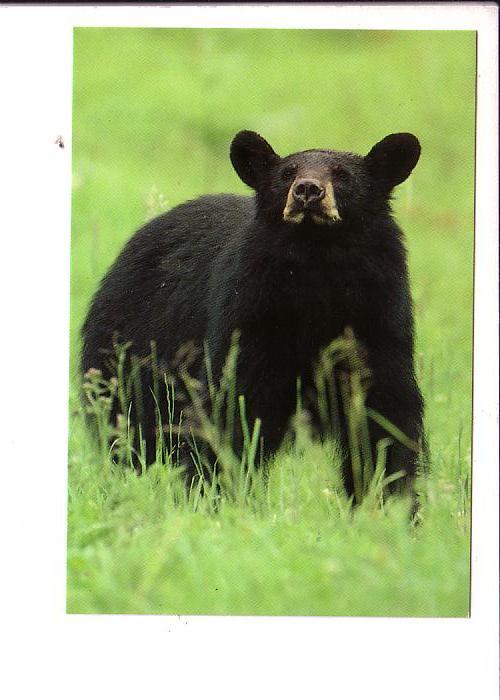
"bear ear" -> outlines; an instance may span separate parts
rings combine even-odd
[[[264,178],[267,171],[279,158],[268,143],[258,134],[252,131],[241,131],[234,138],[231,144],[230,151],[230,156],[233,167],[243,182],[252,188],[257,189]]]
[[[373,177],[388,190],[403,182],[409,175],[419,160],[421,149],[418,139],[410,133],[399,133],[388,135],[374,146],[365,158],[365,162]]]

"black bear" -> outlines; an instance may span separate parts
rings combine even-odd
[[[265,454],[273,453],[281,444],[296,406],[298,376],[304,397],[310,397],[320,351],[348,329],[360,343],[370,375],[365,404],[398,428],[407,440],[395,440],[388,452],[386,470],[389,474],[402,470],[407,474],[398,484],[411,487],[418,466],[418,451],[411,446],[421,443],[423,402],[414,374],[414,325],[403,235],[391,215],[390,201],[392,189],[408,177],[421,155],[418,139],[410,133],[391,134],[376,144],[366,156],[332,150],[308,150],[280,158],[259,134],[242,130],[231,142],[230,159],[240,179],[255,191],[254,196],[210,195],[180,205],[146,224],[128,242],[96,293],[83,329],[82,371],[96,368],[108,379],[115,370],[109,361],[119,343],[126,343],[136,358],[150,357],[153,340],[157,364],[164,371],[174,371],[180,349],[190,346],[208,351],[214,380],[220,379],[234,330],[239,331],[239,352],[237,362],[237,392],[244,395],[249,423],[260,417]],[[131,423],[140,424],[149,462],[155,459],[157,397],[153,397],[154,373],[145,361],[138,375],[142,398],[128,409]],[[378,421],[369,421],[369,437],[373,450],[387,431]],[[204,362],[196,355],[191,371],[205,383]],[[347,453],[350,446],[343,419],[336,437]],[[350,471],[344,468],[345,489],[352,494],[355,489]],[[319,423],[317,412],[311,409],[312,423]]]

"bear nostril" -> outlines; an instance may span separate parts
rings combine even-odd
[[[294,185],[293,194],[295,200],[305,204],[312,202],[321,200],[325,195],[325,190],[318,181],[310,180],[300,180]]]
[[[321,199],[325,194],[324,188],[319,185],[315,183],[311,183],[308,190],[308,200],[315,199]]]

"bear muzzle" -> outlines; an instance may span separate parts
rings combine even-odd
[[[341,220],[335,199],[333,186],[330,181],[323,183],[313,178],[297,178],[289,189],[286,203],[283,213],[283,219],[288,223],[300,224],[311,219],[316,225],[332,225]]]

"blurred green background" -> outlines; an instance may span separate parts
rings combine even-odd
[[[227,30],[77,28],[74,35],[73,174],[71,289],[71,379],[68,610],[83,612],[185,612],[464,615],[468,607],[474,173],[475,33],[448,31]],[[259,525],[252,513],[239,511],[237,521],[166,509],[150,480],[105,481],[84,432],[78,398],[78,333],[93,291],[125,241],[147,219],[180,202],[208,192],[249,192],[233,171],[228,156],[230,140],[239,129],[258,130],[280,154],[317,147],[366,153],[374,143],[391,132],[408,131],[419,136],[423,156],[410,179],[395,191],[394,211],[406,234],[417,327],[417,370],[427,405],[426,422],[433,459],[433,472],[425,484],[424,522],[418,534],[410,534],[396,505],[383,519],[359,513],[348,521],[319,506],[314,477],[292,509],[285,503]],[[212,576],[226,589],[224,601],[203,589]],[[299,548],[319,529],[323,534],[304,561]],[[322,459],[316,455],[298,465],[308,479]],[[257,549],[248,538],[249,530],[260,544]],[[404,576],[406,596],[397,586]],[[207,552],[206,538],[216,533]],[[228,563],[227,548],[236,554]],[[305,586],[304,565],[310,573]]]

